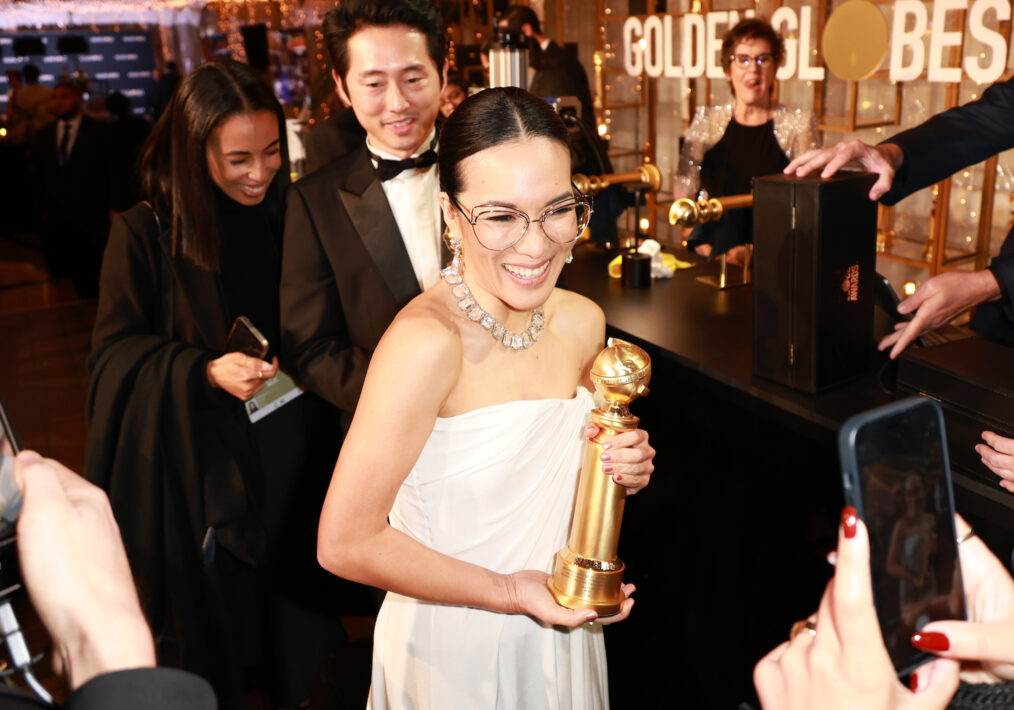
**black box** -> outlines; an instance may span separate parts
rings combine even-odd
[[[957,484],[968,486],[968,482],[958,477],[965,477],[988,487],[996,499],[1014,508],[1014,495],[998,487],[999,478],[984,465],[974,449],[975,444],[982,443],[981,432],[988,430],[1009,438],[1014,438],[1014,348],[979,338],[969,338],[923,348],[907,348],[900,357],[897,378],[898,397],[919,394],[939,400],[944,410],[949,452]]]
[[[814,394],[866,373],[872,352],[877,205],[867,196],[877,176],[869,174],[843,173],[829,179],[791,177],[779,174],[754,179],[754,252],[754,375]]]

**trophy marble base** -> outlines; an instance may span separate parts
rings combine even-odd
[[[610,562],[582,558],[566,548],[557,553],[548,587],[559,605],[572,609],[585,608],[594,610],[600,617],[610,616],[619,612],[625,599],[621,587],[625,565],[619,558]]]

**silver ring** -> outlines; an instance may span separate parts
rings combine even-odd
[[[969,527],[967,531],[957,538],[957,544],[959,545],[962,543],[975,536],[976,534],[973,528]]]
[[[816,622],[811,619],[804,619],[795,622],[790,629],[789,638],[791,640],[804,631],[812,637],[816,637]]]

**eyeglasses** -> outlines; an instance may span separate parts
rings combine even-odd
[[[743,69],[749,69],[754,63],[759,69],[774,63],[774,58],[772,54],[766,53],[754,56],[743,54],[735,54],[730,57],[732,62]]]
[[[533,220],[523,211],[504,206],[484,204],[467,210],[451,195],[450,200],[472,226],[473,233],[481,245],[493,251],[504,251],[521,241],[533,221],[538,223],[546,237],[555,243],[565,245],[574,242],[587,226],[593,210],[589,198],[579,193],[546,208],[538,218]]]

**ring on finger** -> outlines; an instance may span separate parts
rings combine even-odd
[[[809,619],[800,620],[795,622],[790,629],[789,638],[791,640],[801,633],[806,632],[812,637],[816,637],[816,621],[808,618]]]

